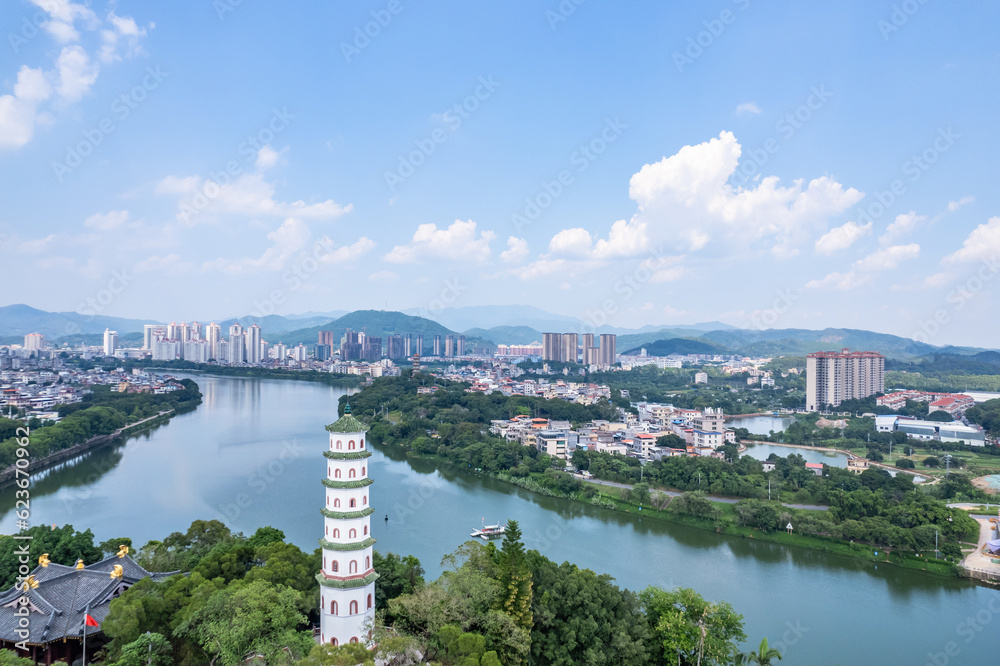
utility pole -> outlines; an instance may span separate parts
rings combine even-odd
[[[771,496],[771,479],[769,475],[768,480],[768,499],[770,502]]]
[[[938,550],[938,530],[936,530],[935,533],[935,555],[936,559],[939,559]]]

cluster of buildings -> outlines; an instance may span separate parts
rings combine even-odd
[[[57,413],[50,411],[58,406],[78,402],[96,385],[107,385],[115,392],[144,392],[160,394],[184,388],[170,377],[162,377],[136,369],[129,373],[117,370],[109,372],[96,368],[86,371],[68,369],[60,370],[16,370],[0,371],[0,412],[6,412],[11,409],[23,410],[44,420],[58,420]]]
[[[520,416],[507,420],[492,420],[490,430],[492,434],[505,440],[536,448],[556,458],[568,460],[577,449],[629,456],[648,461],[673,456],[698,456],[722,458],[723,454],[716,449],[728,443],[736,443],[735,432],[724,427],[724,416],[721,410],[686,410],[667,405],[639,403],[639,416],[621,412],[622,421],[595,420],[574,429],[569,422],[529,416]],[[659,438],[669,434],[677,434],[684,442],[685,448],[658,447],[656,443]]]
[[[876,431],[881,432],[904,432],[909,437],[914,439],[966,444],[973,446],[985,446],[985,432],[977,426],[967,425],[957,421],[947,422],[920,420],[914,417],[895,415],[878,415],[876,419]]]
[[[869,351],[860,351],[852,352],[848,348],[838,352],[815,352],[807,355],[807,376],[806,411],[820,411],[839,406],[845,400],[866,398],[885,391],[885,358],[881,353]]]
[[[593,333],[578,334],[574,333],[544,333],[542,343],[542,360],[568,363],[581,363],[585,365],[607,368],[615,365],[617,361],[616,346],[617,336],[613,334],[601,334],[598,339]],[[594,344],[596,338],[599,342],[599,346]]]
[[[467,355],[465,335],[445,334],[436,334],[429,338],[430,347],[425,347],[423,334],[392,334],[387,337],[384,347],[382,337],[370,336],[363,332],[347,329],[341,339],[339,347],[340,361],[378,361],[384,357],[394,360],[408,359],[414,356],[428,356],[450,358],[463,357]],[[316,352],[317,361],[330,357],[334,350],[332,331],[319,331]]]
[[[906,390],[891,393],[877,398],[876,403],[880,406],[884,406],[894,410],[899,410],[906,406],[907,401],[928,403],[928,414],[937,411],[944,411],[955,420],[960,419],[966,410],[975,404],[975,400],[970,396],[963,394],[914,390]]]

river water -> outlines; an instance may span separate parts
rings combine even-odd
[[[432,579],[441,572],[440,560],[482,524],[514,518],[521,522],[526,544],[558,562],[567,561],[613,576],[620,585],[639,591],[648,585],[692,587],[708,599],[729,601],[743,616],[751,645],[766,636],[784,652],[786,664],[994,664],[1000,644],[1000,592],[954,579],[936,577],[819,552],[729,537],[559,499],[538,496],[518,488],[425,461],[408,462],[397,450],[377,450],[371,459],[373,530],[380,551],[417,555]],[[98,540],[130,535],[138,545],[187,528],[192,520],[216,518],[249,535],[262,524],[282,528],[289,539],[310,552],[322,535],[323,474],[327,434],[322,427],[336,419],[337,400],[344,390],[309,382],[200,376],[194,376],[206,398],[198,409],[116,447],[102,450],[34,478],[31,507],[33,523],[71,523],[79,529],[91,528]],[[11,493],[6,493],[0,532],[12,532]]]

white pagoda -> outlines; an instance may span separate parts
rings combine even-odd
[[[341,419],[325,427],[330,434],[328,450],[323,453],[327,459],[327,477],[322,481],[325,487],[324,538],[320,540],[323,554],[322,571],[317,577],[321,585],[321,642],[336,645],[356,642],[369,643],[370,629],[375,612],[375,581],[378,576],[373,567],[373,547],[375,540],[371,535],[370,516],[373,512],[368,491],[373,481],[367,475],[368,458],[372,455],[365,442],[366,426],[352,415],[348,404]]]

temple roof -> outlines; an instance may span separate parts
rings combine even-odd
[[[349,404],[345,406],[344,415],[332,424],[326,426],[326,430],[331,432],[348,433],[353,433],[366,432],[369,427],[353,416]]]
[[[101,627],[86,627],[83,622],[88,613],[101,624],[108,613],[111,600],[140,580],[149,577],[156,581],[162,580],[179,572],[161,573],[148,572],[127,555],[116,555],[79,569],[54,563],[36,567],[31,573],[37,585],[25,591],[23,585],[17,585],[0,594],[0,640],[15,642],[24,640],[33,644],[43,644],[66,638],[81,638],[85,628],[88,635],[99,633]],[[22,597],[28,597],[30,636],[26,639],[14,632],[19,626],[19,618],[15,613]],[[122,567],[120,576],[114,576],[116,564]]]

